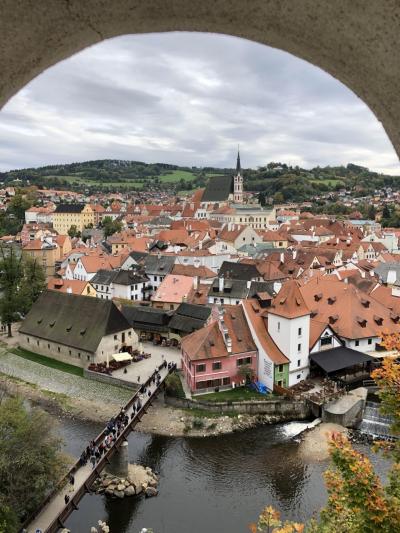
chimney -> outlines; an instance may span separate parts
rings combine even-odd
[[[198,290],[199,282],[199,278],[198,276],[194,276],[193,281],[193,286],[194,290]]]
[[[248,290],[250,289],[251,285],[251,281],[247,281],[246,285]]]
[[[201,240],[199,243],[199,250],[202,250],[202,244],[203,244]]]
[[[280,262],[283,263],[284,263],[284,252],[281,252],[280,255]]]
[[[224,290],[224,277],[220,277],[218,281],[219,281],[219,292],[223,292]]]
[[[297,256],[297,250],[293,250],[293,260],[295,260]]]
[[[72,289],[69,285],[67,288],[67,292],[68,294],[72,294]]]

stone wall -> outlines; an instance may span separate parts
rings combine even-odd
[[[127,388],[135,391],[139,388],[137,384],[113,377],[112,375],[103,374],[85,369],[84,369],[83,373],[84,377],[89,379],[116,386]]]
[[[284,420],[297,420],[311,418],[312,414],[310,406],[308,402],[304,400],[294,400],[274,399],[262,401],[224,402],[213,402],[199,401],[187,399],[181,399],[170,397],[165,395],[165,402],[169,405],[180,408],[203,409],[215,413],[233,413],[255,415],[270,415],[276,417],[280,417]]]

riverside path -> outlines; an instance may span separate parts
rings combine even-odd
[[[89,460],[84,466],[78,461],[42,503],[33,516],[29,517],[20,531],[30,533],[55,533],[64,527],[64,522],[71,513],[78,508],[78,503],[89,490],[92,484],[119,449],[129,434],[144,415],[162,386],[167,376],[176,369],[176,365],[172,363],[168,365],[165,361],[154,372],[123,408],[127,422],[116,435],[112,445],[108,446],[105,452],[93,467]],[[106,427],[94,440],[95,447],[105,442],[108,432]],[[71,473],[74,478],[74,485],[69,484]]]

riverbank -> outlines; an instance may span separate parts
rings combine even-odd
[[[282,416],[236,414],[222,415],[198,409],[182,409],[166,405],[160,396],[154,403],[142,420],[136,427],[136,431],[155,435],[179,437],[189,436],[194,437],[202,437],[222,435],[257,427],[272,424],[293,420],[293,417],[282,418]],[[0,373],[0,390],[11,396],[19,396],[30,401],[34,404],[57,416],[65,416],[85,421],[106,423],[120,408],[125,402],[105,402],[97,398],[93,400],[86,398],[82,395],[76,396],[42,388],[36,383],[30,383],[13,376]],[[126,402],[132,393],[123,388],[122,394],[127,395]],[[58,388],[57,381],[53,384],[53,388]],[[89,382],[90,386],[94,382]]]

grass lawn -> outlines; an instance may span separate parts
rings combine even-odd
[[[312,183],[317,183],[315,184],[322,183],[332,187],[337,186],[335,185],[339,184],[344,186],[344,182],[340,179],[331,179],[327,178],[329,179],[313,179],[309,181]]]
[[[179,182],[182,178],[186,181],[192,181],[194,180],[196,176],[192,173],[187,171],[176,170],[172,172],[172,173],[159,176],[161,183],[172,183]]]
[[[265,395],[253,390],[246,387],[239,387],[215,393],[213,393],[193,396],[195,400],[203,401],[216,402],[234,401],[255,400],[269,400],[274,396],[270,394]]]
[[[13,348],[9,350],[18,356],[48,367],[52,368],[75,375],[83,377],[83,369],[79,367],[72,365],[41,355],[31,352],[22,348]]]

